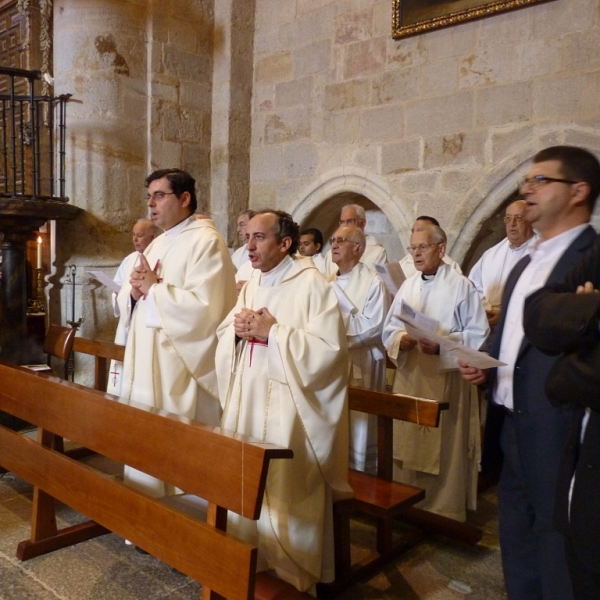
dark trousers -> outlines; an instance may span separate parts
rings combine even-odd
[[[571,576],[574,592],[575,600],[596,600],[600,599],[600,573],[593,571],[584,565],[573,546],[571,540],[568,536],[565,543],[567,562]]]
[[[544,476],[529,468],[526,478],[523,461],[529,459],[519,455],[516,433],[515,417],[507,416],[504,420],[501,437],[501,444],[504,455],[504,462],[498,486],[499,524],[500,541],[505,584],[509,600],[573,600],[572,588],[565,553],[565,538],[552,527],[555,481],[543,481]]]

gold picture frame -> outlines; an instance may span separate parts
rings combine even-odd
[[[395,39],[416,35],[424,32],[465,22],[524,7],[547,2],[552,0],[393,0],[392,35]]]

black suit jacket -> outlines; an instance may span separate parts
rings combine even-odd
[[[513,396],[518,428],[519,454],[522,459],[525,478],[533,483],[555,481],[562,450],[565,444],[572,413],[572,405],[568,404],[557,408],[551,405],[545,393],[545,382],[558,357],[548,355],[534,347],[525,335],[519,350],[513,373]],[[491,369],[488,375],[489,393],[492,400],[488,411],[482,456],[483,471],[495,468],[501,458],[500,435],[505,412],[494,404],[494,389],[496,381],[496,369]],[[592,227],[587,227],[567,248],[549,275],[548,283],[560,282],[593,244],[596,234]],[[527,256],[517,263],[508,277],[503,293],[500,319],[490,343],[490,355],[498,357],[503,336],[512,334],[505,330],[506,313],[510,299],[516,284],[531,259]],[[540,483],[539,489],[532,487],[530,494],[547,494],[546,485]]]
[[[569,535],[580,558],[590,569],[600,573],[600,448],[600,322],[598,318],[600,307],[600,294],[574,294],[578,286],[590,280],[596,289],[600,289],[600,238],[597,238],[592,248],[567,276],[564,282],[547,285],[526,300],[524,324],[526,335],[538,348],[550,353],[563,352],[548,378],[546,387],[549,398],[556,403],[572,402],[575,407],[567,444],[564,451],[558,477],[555,507],[555,525],[562,532]],[[591,409],[583,443],[581,441],[582,421],[586,408]],[[569,515],[569,496],[573,473],[575,477]]]

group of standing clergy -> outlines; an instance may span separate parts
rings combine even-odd
[[[512,337],[517,351],[523,333],[506,336],[506,295],[498,302],[498,290],[513,264],[530,244],[531,229],[527,223],[536,225],[543,243],[550,238],[548,221],[566,218],[558,202],[545,204],[529,198],[546,183],[578,184],[562,167],[567,159],[558,151],[536,158],[522,191],[527,201],[509,205],[505,219],[508,242],[482,258],[481,280],[494,283],[479,291],[446,254],[446,234],[432,217],[419,217],[412,228],[407,260],[403,260],[407,278],[393,299],[371,265],[387,260],[382,245],[365,233],[366,216],[360,205],[345,206],[323,262],[325,277],[311,260],[298,257],[300,230],[289,214],[277,210],[246,211],[238,219],[240,238],[245,244],[234,256],[238,260],[238,285],[236,290],[236,268],[212,220],[196,213],[195,180],[186,172],[171,168],[154,172],[146,180],[148,206],[152,223],[164,231],[137,258],[116,299],[121,327],[127,334],[120,396],[292,449],[293,461],[279,461],[269,469],[263,509],[257,522],[231,516],[230,530],[259,546],[258,570],[271,569],[299,590],[309,590],[319,581],[333,581],[332,501],[350,496],[346,468],[372,469],[375,463],[375,421],[362,413],[348,414],[346,388],[350,384],[383,391],[386,386],[386,354],[396,364],[393,391],[449,402],[438,429],[397,422],[394,424],[394,479],[426,489],[422,508],[464,522],[467,508],[474,508],[481,448],[478,385],[489,375],[457,361],[437,343],[424,337],[415,340],[406,330],[400,314],[408,307],[435,320],[436,334],[479,350],[499,318],[499,337]],[[521,577],[511,566],[522,538],[500,521],[503,558],[509,598],[560,597],[526,595],[524,589],[547,589],[542,575],[530,575],[535,582],[515,583]],[[125,482],[157,497],[179,492],[128,467]],[[553,492],[551,476],[540,484],[546,497],[545,516],[550,523]],[[528,496],[526,473],[519,507],[529,515],[536,501]],[[534,545],[525,546],[541,572],[546,555]],[[544,382],[538,372],[527,375],[542,389]],[[517,415],[517,398],[502,414]],[[548,268],[534,281],[538,288],[545,283]],[[538,164],[555,163],[548,175]],[[518,368],[512,354],[507,369]]]

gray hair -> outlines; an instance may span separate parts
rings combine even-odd
[[[447,238],[446,234],[442,228],[438,226],[432,225],[420,227],[412,233],[421,232],[428,232],[429,236],[433,243],[447,243]]]
[[[154,222],[146,217],[141,217],[136,220],[135,224],[145,224],[145,230],[151,233],[156,237],[162,233],[162,230],[154,224]]]
[[[351,231],[351,235],[353,239],[350,241],[353,241],[360,245],[362,251],[364,252],[366,245],[366,236],[364,232],[361,228],[353,226],[344,226]]]
[[[347,209],[354,209],[356,213],[358,218],[366,221],[366,215],[365,211],[363,207],[357,204],[350,204],[342,207],[342,212]]]

